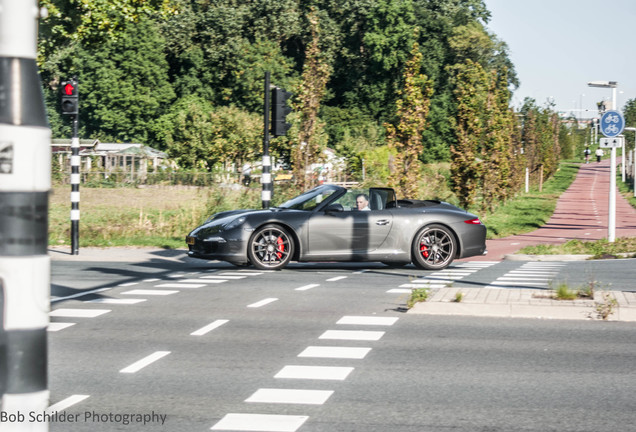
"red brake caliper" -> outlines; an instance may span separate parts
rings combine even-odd
[[[421,243],[420,247],[420,251],[424,258],[428,258],[429,257],[429,253],[428,248],[425,244]]]
[[[276,254],[279,259],[283,258],[282,257],[282,253],[285,252],[285,248],[283,239],[280,237],[278,237],[277,240],[278,247],[278,251]]]

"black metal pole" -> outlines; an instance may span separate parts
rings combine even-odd
[[[269,208],[273,190],[271,174],[271,159],[269,155],[269,128],[270,106],[270,71],[265,72],[264,99],[264,131],[263,146],[262,169],[262,175],[261,179],[262,187],[262,207],[265,209]]]
[[[79,251],[79,227],[80,213],[79,209],[80,195],[79,189],[80,185],[80,162],[79,149],[80,149],[78,133],[78,114],[73,116],[73,133],[71,145],[71,212],[70,216],[71,222],[71,255],[78,255]]]

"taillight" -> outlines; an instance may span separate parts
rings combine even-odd
[[[481,220],[480,222],[479,218],[474,218],[476,219],[466,220],[463,222],[467,224],[472,224],[476,225],[481,224]]]

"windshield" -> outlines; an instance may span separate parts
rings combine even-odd
[[[314,209],[326,199],[338,190],[334,188],[328,188],[321,186],[306,192],[280,205],[279,208],[288,209],[307,210],[309,211]]]

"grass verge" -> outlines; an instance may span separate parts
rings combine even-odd
[[[543,191],[534,190],[528,193],[520,194],[500,206],[493,212],[481,217],[488,230],[488,239],[500,238],[534,231],[547,223],[554,211],[559,197],[573,182],[579,170],[580,163],[563,162],[553,177],[544,183]]]

